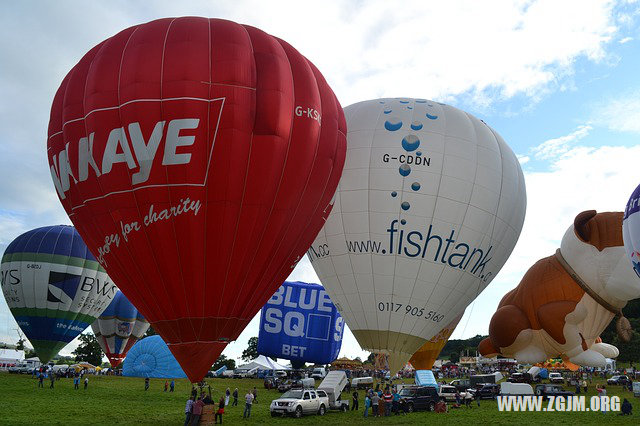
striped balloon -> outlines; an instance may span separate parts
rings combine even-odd
[[[91,325],[93,331],[97,340],[113,367],[117,367],[125,358],[129,350],[144,334],[148,329],[150,325],[146,319],[142,316],[121,291],[118,291],[106,310]]]
[[[105,271],[97,262],[73,226],[60,225],[39,228],[26,232],[15,239],[6,249],[1,262],[2,290],[8,305],[17,322],[33,346],[41,362],[46,363],[51,359],[65,346],[89,326],[107,307],[118,290]]]

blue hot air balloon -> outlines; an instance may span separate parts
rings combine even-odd
[[[45,363],[55,356],[59,351],[84,330],[106,309],[118,289],[91,253],[74,227],[62,225],[39,228],[26,232],[15,239],[6,249],[1,262],[1,281],[3,293],[9,307],[17,322],[33,346],[41,362]]]
[[[123,375],[133,377],[168,378],[186,378],[186,375],[162,338],[158,335],[154,335],[145,338],[137,342],[130,350],[123,363]]]
[[[117,367],[123,360],[126,356],[129,350],[144,334],[150,326],[146,319],[142,316],[121,291],[118,291],[107,308],[91,325],[93,331],[97,340],[113,367]]]
[[[299,366],[307,362],[326,364],[335,360],[339,353],[342,341],[344,321],[322,286],[303,282],[289,282],[285,281],[262,308],[258,341],[258,353],[267,356],[291,360],[294,367]]]

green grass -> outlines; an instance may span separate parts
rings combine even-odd
[[[144,392],[144,380],[140,378],[90,376],[88,390],[74,390],[72,379],[62,379],[56,382],[54,389],[49,389],[49,382],[45,379],[45,389],[38,389],[36,380],[27,375],[15,375],[2,372],[0,376],[0,425],[182,425],[184,418],[184,406],[191,386],[186,379],[176,381],[175,393],[163,393],[164,380],[152,379],[149,391]],[[238,387],[241,396],[238,407],[225,407],[224,424],[275,424],[292,426],[297,425],[374,424],[396,425],[409,424],[457,424],[470,426],[501,424],[507,425],[546,424],[560,425],[593,424],[640,424],[640,400],[617,386],[607,386],[609,396],[616,395],[630,400],[634,406],[634,416],[622,417],[613,413],[539,412],[498,412],[496,401],[482,401],[479,408],[474,404],[472,409],[451,409],[449,413],[442,414],[423,412],[385,418],[363,418],[362,403],[359,411],[346,413],[330,412],[323,417],[307,416],[302,419],[282,418],[271,418],[268,407],[271,401],[280,395],[276,390],[264,390],[261,380],[208,379],[216,401],[228,387]],[[258,403],[253,408],[250,420],[242,420],[243,407],[242,396],[254,386],[258,388]],[[587,396],[595,395],[595,382],[590,388]]]

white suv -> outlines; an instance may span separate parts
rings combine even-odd
[[[320,390],[306,389],[291,389],[283,394],[280,398],[273,400],[270,406],[270,410],[272,417],[278,416],[291,415],[298,418],[305,414],[312,414],[325,415],[329,402],[326,392]]]
[[[558,383],[562,384],[564,383],[564,379],[561,373],[553,372],[548,374],[550,375],[548,376],[550,383]]]

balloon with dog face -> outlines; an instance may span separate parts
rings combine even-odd
[[[33,346],[40,361],[46,363],[93,322],[107,307],[116,293],[117,288],[89,250],[78,233],[72,226],[60,225],[39,228],[26,232],[15,239],[6,249],[2,258],[2,289],[8,305],[17,322]]]
[[[229,341],[234,340],[287,276],[313,240],[331,208],[331,201],[342,170],[345,150],[345,121],[339,102],[318,70],[290,45],[255,28],[223,20],[187,17],[162,19],[131,27],[97,45],[67,74],[53,101],[49,128],[48,157],[54,184],[63,206],[92,251],[137,308],[164,339],[192,381],[199,381]]]
[[[420,347],[467,307],[495,276],[508,258],[518,239],[525,215],[526,199],[523,175],[517,158],[501,137],[482,121],[456,108],[422,99],[399,98],[370,100],[345,107],[348,128],[346,161],[332,213],[308,253],[318,277],[364,350],[389,352],[391,370],[398,370]]]

